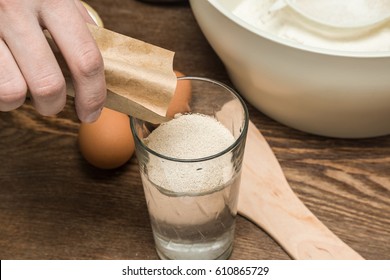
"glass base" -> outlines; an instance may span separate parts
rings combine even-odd
[[[229,259],[233,249],[233,244],[231,244],[223,253],[215,258],[211,259],[214,260],[225,260]],[[158,255],[161,260],[174,260],[173,258],[170,258],[164,254],[159,250],[156,247],[156,251]],[[202,260],[200,259],[210,259],[208,258],[193,258],[193,255],[192,257],[186,258],[175,258],[175,260],[180,260],[179,259],[185,260],[196,259]]]
[[[156,250],[160,259],[165,260],[224,260],[229,258],[232,252],[233,248],[233,231],[226,233],[222,236],[216,240],[215,239],[209,242],[194,243],[190,243],[176,242],[171,240],[169,241],[163,239],[156,235],[154,236],[156,245]]]

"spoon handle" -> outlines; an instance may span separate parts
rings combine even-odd
[[[238,213],[252,221],[271,235],[293,259],[363,259],[359,254],[341,240],[333,233],[319,220],[313,214],[294,193],[288,183],[274,154],[266,141],[254,124],[250,122],[243,164],[240,194],[238,208]]]

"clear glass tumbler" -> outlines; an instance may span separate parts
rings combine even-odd
[[[232,251],[234,238],[234,232],[242,162],[248,125],[248,111],[242,99],[234,90],[220,82],[206,78],[194,77],[179,77],[177,83],[190,82],[191,86],[192,96],[189,104],[190,112],[210,116],[216,119],[230,131],[234,138],[234,142],[227,148],[215,154],[211,154],[205,157],[188,159],[174,158],[159,153],[147,146],[145,139],[157,126],[138,119],[131,118],[131,126],[135,141],[136,152],[149,213],[157,252],[161,259],[228,259]],[[174,191],[165,187],[170,184],[188,184],[195,184],[190,191]],[[212,138],[208,141],[218,141]],[[208,189],[207,184],[213,186]],[[158,176],[155,175],[158,170]]]

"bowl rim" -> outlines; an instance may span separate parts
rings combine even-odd
[[[278,36],[260,29],[250,24],[243,20],[239,17],[233,14],[231,10],[222,5],[220,0],[205,0],[214,8],[223,15],[230,20],[241,27],[250,32],[282,45],[309,52],[323,55],[340,56],[344,57],[361,58],[390,58],[390,51],[357,51],[335,50],[324,48],[310,46],[301,44],[286,40]]]

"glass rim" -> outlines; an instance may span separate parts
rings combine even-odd
[[[239,136],[231,145],[219,152],[209,156],[197,158],[189,159],[183,159],[167,156],[156,151],[148,147],[139,137],[136,131],[135,126],[135,122],[137,118],[130,116],[130,125],[134,140],[144,149],[150,153],[160,158],[171,161],[176,162],[181,162],[186,163],[207,161],[212,159],[217,158],[227,153],[232,150],[236,147],[243,141],[243,137],[247,134],[249,123],[249,114],[248,109],[243,99],[236,90],[225,84],[216,80],[209,78],[193,76],[182,76],[177,78],[177,80],[191,80],[207,82],[220,86],[225,89],[231,92],[240,102],[244,112],[244,126]]]

